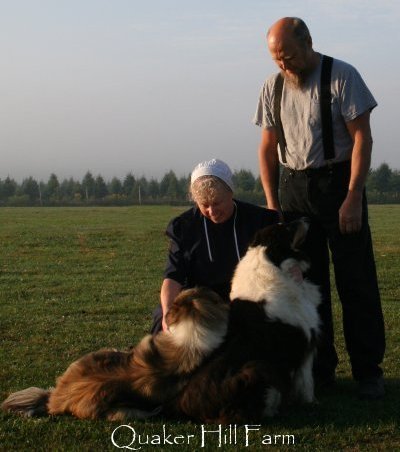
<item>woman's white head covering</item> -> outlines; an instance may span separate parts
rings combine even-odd
[[[222,180],[233,192],[234,188],[232,177],[232,172],[228,165],[224,162],[218,159],[212,159],[207,161],[199,163],[194,169],[191,175],[191,185],[200,177],[208,175],[211,176],[215,176]]]

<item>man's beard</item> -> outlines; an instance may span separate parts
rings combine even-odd
[[[306,84],[308,77],[312,71],[312,69],[310,70],[304,70],[298,73],[293,73],[289,75],[283,71],[281,71],[281,73],[288,85],[295,89],[303,89]]]

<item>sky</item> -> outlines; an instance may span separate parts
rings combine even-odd
[[[265,41],[266,29],[284,15],[301,17],[310,28],[315,50],[349,62],[358,69],[378,102],[371,116],[374,143],[372,166],[376,168],[384,162],[400,170],[400,160],[395,129],[400,90],[398,81],[400,70],[399,39],[400,1],[394,0],[225,0],[0,0],[0,180],[9,176],[19,181],[30,176],[45,182],[53,172],[61,179],[72,177],[80,180],[87,171],[109,180],[113,177],[123,178],[128,173],[158,179],[171,169],[179,176],[187,176],[198,162],[215,157],[226,161],[233,170],[246,169],[258,174],[257,153],[260,131],[252,122],[260,89],[265,79],[277,70],[268,53]]]

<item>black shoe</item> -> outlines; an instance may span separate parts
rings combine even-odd
[[[371,377],[363,379],[359,381],[359,398],[363,400],[375,400],[383,398],[385,394],[385,387],[384,378],[381,376],[377,377]]]

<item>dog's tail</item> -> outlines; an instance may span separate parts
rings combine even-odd
[[[13,393],[1,404],[1,409],[8,412],[13,412],[27,417],[38,416],[43,416],[48,414],[47,404],[51,390],[46,390],[35,387],[31,387],[21,391]]]

